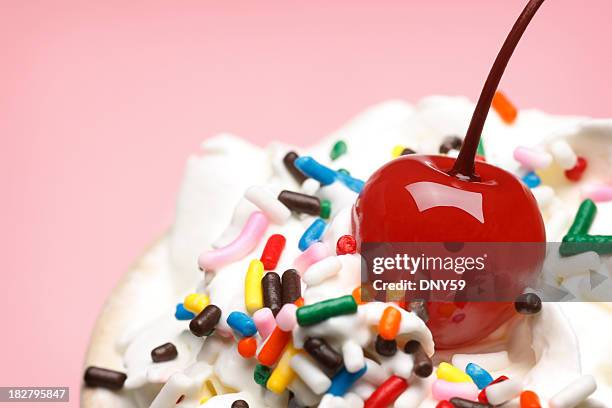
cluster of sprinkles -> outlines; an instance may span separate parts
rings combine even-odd
[[[300,349],[293,344],[292,331],[296,326],[307,327],[318,325],[334,317],[355,314],[362,302],[359,287],[352,294],[303,305],[301,282],[311,285],[317,284],[337,274],[342,265],[337,256],[357,253],[354,236],[344,234],[336,242],[336,256],[331,256],[321,241],[331,210],[331,203],[315,196],[287,190],[281,191],[276,197],[264,187],[252,187],[244,195],[261,210],[251,214],[237,238],[226,246],[203,254],[199,258],[200,269],[213,269],[242,258],[253,250],[261,240],[270,223],[284,223],[292,213],[317,217],[299,239],[299,248],[303,253],[293,262],[297,269],[288,269],[281,275],[275,272],[287,240],[282,234],[269,235],[260,258],[250,260],[245,279],[244,304],[247,312],[233,311],[227,315],[226,322],[236,337],[238,354],[243,358],[257,360],[253,375],[253,381],[279,395],[298,377],[317,395],[347,396],[358,380],[371,370],[374,377],[381,370],[375,361],[364,357],[364,350],[356,343],[348,340],[339,352],[322,337],[307,337]],[[402,316],[397,305],[384,308],[379,320],[373,349],[381,357],[393,357],[399,352],[406,356],[405,370],[379,380],[363,404],[367,408],[382,408],[392,405],[410,386],[410,376],[425,378],[436,375],[430,390],[433,398],[439,401],[436,407],[472,408],[496,406],[517,398],[522,408],[541,407],[538,395],[530,390],[524,390],[521,382],[503,375],[494,378],[484,367],[470,361],[461,369],[447,362],[440,363],[434,373],[434,363],[417,340],[409,340],[400,347],[397,342]],[[189,320],[189,329],[194,336],[202,337],[213,335],[223,313],[204,293],[192,293],[176,306],[175,318],[179,320]],[[335,171],[308,157],[301,157],[290,151],[282,160],[297,182],[315,178],[322,186],[339,182],[356,192],[364,183],[343,171]],[[600,252],[610,250],[610,237],[592,237],[587,234],[596,212],[595,202],[589,199],[583,202],[564,242],[597,241]],[[553,159],[567,166],[571,164],[567,146],[556,145],[551,155],[519,147],[514,155],[521,163],[535,170],[550,165]],[[578,379],[551,399],[550,406],[556,408],[568,407],[587,398],[594,390],[594,380],[589,375]],[[88,367],[84,381],[90,386],[121,389],[127,377],[124,373],[97,367]],[[540,312],[542,305],[540,298],[531,292],[518,297],[515,306],[517,313],[532,315]],[[151,350],[151,361],[158,363],[173,360],[179,355],[173,343],[166,343]],[[438,151],[447,154],[460,149],[462,141],[459,137],[449,136],[443,140]],[[415,301],[405,306],[426,322],[427,314],[424,302]],[[346,142],[334,144],[330,156],[334,159],[347,152]],[[414,154],[415,150],[396,145],[391,156]],[[540,182],[535,173],[531,171],[525,184],[534,189]],[[510,112],[507,98],[500,98],[498,109]],[[235,400],[232,408],[249,407],[245,400]]]

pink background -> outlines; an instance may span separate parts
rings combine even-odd
[[[174,203],[186,156],[197,149],[198,143],[216,132],[228,130],[263,145],[274,138],[304,143],[316,140],[367,106],[394,96],[413,101],[431,93],[464,94],[475,99],[496,52],[525,1],[455,0],[351,2],[347,1],[271,2],[130,2],[111,0],[102,2],[38,1],[0,1],[0,136],[2,140],[0,167],[0,235],[3,259],[0,304],[0,385],[69,385],[76,406],[83,358],[94,319],[114,284],[147,244],[172,222]],[[610,116],[611,24],[612,4],[606,0],[589,0],[587,8],[572,0],[555,0],[544,4],[511,63],[501,86],[519,107],[538,107],[552,112]]]

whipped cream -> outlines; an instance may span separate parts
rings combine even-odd
[[[146,327],[130,331],[117,343],[128,376],[124,398],[128,407],[161,407],[183,395],[180,406],[228,407],[235,399],[244,399],[252,407],[286,407],[288,394],[276,395],[255,383],[252,378],[255,362],[239,356],[226,318],[231,311],[245,311],[243,282],[250,260],[259,257],[270,234],[282,234],[288,239],[276,271],[289,270],[300,253],[297,242],[314,217],[294,216],[283,224],[271,224],[262,240],[249,256],[213,271],[198,271],[197,258],[201,251],[224,246],[236,237],[249,216],[257,207],[243,197],[245,192],[252,185],[263,185],[275,194],[284,189],[305,192],[333,202],[331,220],[322,241],[332,256],[339,236],[351,233],[350,210],[357,194],[338,182],[321,188],[311,179],[299,186],[281,162],[288,150],[296,150],[334,168],[347,168],[352,176],[363,180],[389,159],[392,146],[404,145],[424,154],[435,154],[444,136],[465,134],[474,106],[465,98],[433,96],[423,100],[415,106],[399,101],[385,102],[366,111],[311,148],[297,148],[277,143],[262,149],[231,135],[220,135],[203,142],[200,155],[189,158],[178,202],[175,223],[164,246],[166,278],[156,280],[154,293],[161,292],[153,312],[138,306],[138,321],[151,321]],[[518,317],[504,325],[479,345],[434,355],[435,361],[478,361],[495,376],[503,374],[522,381],[546,400],[581,374],[581,367],[578,341],[561,309],[567,309],[576,320],[598,306],[584,306],[544,304],[542,312],[535,317]],[[524,171],[511,155],[516,146],[546,148],[556,140],[567,140],[578,155],[589,157],[589,168],[582,183],[609,183],[612,179],[612,122],[549,115],[525,109],[512,126],[505,125],[493,111],[484,127],[483,140],[488,162],[520,175]],[[339,350],[349,340],[368,350],[376,334],[375,326],[388,304],[377,302],[360,306],[357,314],[332,318],[318,325],[293,329],[294,345],[299,348],[308,335],[322,336]],[[544,217],[549,241],[560,241],[571,222],[580,201],[580,187],[563,179],[563,171],[553,165],[542,177],[542,185],[533,190]],[[370,393],[391,374],[404,375],[405,353],[398,353],[390,358],[382,357],[378,363],[366,358],[372,373],[359,380],[344,398],[316,395],[298,377],[288,386],[300,404],[340,407],[360,406]],[[176,321],[173,316],[174,305],[193,290],[210,295],[210,301],[223,311],[215,336],[198,338],[189,332],[186,322]],[[360,284],[360,262],[358,254],[338,256],[342,266],[336,275],[303,290],[305,304],[349,294]],[[600,273],[610,277],[610,259],[596,254],[570,268],[576,271],[572,281],[557,273],[567,260],[548,253],[547,282],[581,297],[580,286],[595,265]],[[395,407],[433,407],[437,402],[430,397],[433,376],[427,379],[409,377],[410,387],[395,403]],[[404,340],[418,340],[429,355],[435,354],[431,333],[415,314],[403,310],[400,337]],[[603,397],[612,395],[605,382],[612,386],[612,364],[594,351],[582,359],[605,380],[599,393]],[[598,211],[591,233],[611,234],[612,202],[598,204]],[[171,341],[178,348],[178,358],[164,363],[151,363],[150,349]],[[599,336],[588,323],[581,325],[580,340],[605,352],[605,344],[598,344],[589,337],[611,338],[608,326],[598,328]],[[333,144],[340,139],[348,144],[348,153],[331,162],[329,152]],[[601,319],[609,319],[611,315],[599,309]]]

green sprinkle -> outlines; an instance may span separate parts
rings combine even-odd
[[[565,235],[559,248],[560,255],[565,256],[569,256],[591,251],[593,251],[601,255],[612,253],[612,235],[589,235],[588,233],[597,211],[596,205],[591,199],[586,199],[581,203],[574,220],[566,235]]]
[[[482,138],[479,141],[477,149],[477,154],[483,157],[485,157],[485,152],[483,143]]]
[[[324,219],[328,219],[330,217],[331,211],[331,202],[326,199],[322,199],[320,205],[320,217]]]
[[[567,234],[568,235],[587,234],[593,222],[597,209],[596,204],[590,199],[585,199],[581,204],[578,210],[574,220]]]
[[[254,381],[258,384],[264,387],[265,387],[268,380],[271,374],[271,372],[270,368],[261,364],[257,364],[255,367],[254,372]]]
[[[349,314],[353,314],[357,312],[357,304],[351,295],[347,295],[340,297],[326,300],[316,303],[298,308],[296,312],[297,321],[300,326],[308,326],[316,324],[332,317]]]
[[[345,142],[341,140],[338,140],[334,145],[331,150],[330,155],[331,160],[335,160],[346,153],[347,151],[347,146]]]
[[[347,170],[343,168],[339,168],[341,169],[336,170],[340,173],[344,174],[348,176],[350,176],[350,172]]]
[[[566,235],[563,239],[559,251],[562,256],[569,256],[591,251],[593,251],[601,255],[612,254],[612,235],[597,235],[579,234],[577,235]]]

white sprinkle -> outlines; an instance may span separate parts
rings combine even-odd
[[[320,284],[324,281],[338,274],[343,265],[336,256],[330,256],[311,265],[306,271],[303,276],[304,282],[309,286],[315,286]]]
[[[363,350],[360,345],[353,340],[347,340],[342,347],[342,351],[345,367],[349,373],[353,373],[357,372],[363,368],[365,364]]]
[[[405,379],[409,379],[411,375],[413,370],[414,360],[412,355],[401,352],[398,351],[392,358],[392,369],[394,374]]]
[[[541,185],[531,189],[531,191],[535,198],[540,208],[545,208],[549,206],[555,196],[555,193],[553,188],[549,186],[545,185]]]
[[[378,386],[382,383],[389,378],[389,374],[381,365],[374,361],[366,358],[365,361],[366,361],[367,369],[362,378],[372,384]]]
[[[170,406],[174,406],[178,398],[182,395],[195,391],[198,387],[198,385],[183,373],[176,373],[170,377],[167,383],[163,387],[151,404],[150,408],[166,408]]]
[[[569,144],[564,140],[557,140],[550,145],[550,150],[556,163],[563,169],[566,170],[572,169],[576,165],[577,161],[577,156]]]
[[[552,397],[549,402],[549,408],[573,408],[583,401],[589,396],[594,393],[597,388],[597,385],[592,375],[585,375],[580,377],[561,391]]]
[[[314,195],[318,191],[320,187],[320,183],[316,180],[312,178],[308,178],[302,183],[301,188],[301,192],[304,194],[310,195]]]
[[[517,397],[521,392],[523,388],[523,383],[515,379],[510,379],[494,384],[490,385],[485,388],[485,392],[489,403],[493,405],[499,405],[504,403],[512,399]]]
[[[245,198],[257,206],[260,210],[266,214],[271,221],[282,226],[291,216],[291,211],[275,197],[270,190],[262,186],[251,186],[245,193]]]
[[[331,381],[319,367],[307,356],[301,353],[297,353],[290,361],[290,365],[295,372],[314,393],[319,394],[323,394],[331,386]]]

